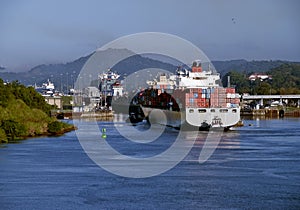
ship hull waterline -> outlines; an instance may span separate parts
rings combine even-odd
[[[153,108],[141,106],[141,107],[146,119],[151,122],[149,123],[159,124],[176,128],[180,128],[183,124],[199,128],[199,130],[220,129],[224,129],[226,132],[230,128],[236,125],[240,120],[240,108],[196,108],[188,107],[184,109],[180,112],[176,111]]]

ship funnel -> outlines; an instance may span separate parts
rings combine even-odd
[[[202,72],[201,61],[202,60],[197,60],[193,62],[192,67],[192,72]]]

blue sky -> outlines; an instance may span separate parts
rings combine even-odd
[[[285,60],[300,61],[300,1],[294,0],[254,0],[250,1],[234,0],[183,0],[179,1],[173,0],[106,0],[68,1],[51,0],[47,1],[39,0],[1,0],[0,5],[0,66],[4,66],[13,71],[22,71],[27,70],[36,65],[43,64],[68,62],[90,53],[108,42],[125,35],[141,32],[161,32],[173,34],[190,41],[204,51],[211,60],[245,59],[250,60],[274,60],[278,59]]]

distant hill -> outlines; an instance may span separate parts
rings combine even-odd
[[[235,87],[237,92],[241,94],[244,93],[249,93],[253,95],[257,94],[261,95],[278,94],[300,94],[300,64],[296,63],[285,63],[281,65],[266,72],[266,74],[271,75],[273,79],[269,79],[261,80],[262,79],[250,80],[248,79],[249,73],[248,75],[243,72],[231,71],[225,74],[223,78],[223,85],[227,86],[227,76],[230,76],[230,84]]]
[[[280,66],[283,64],[292,63],[299,64],[300,62],[294,62],[278,60],[272,61],[274,60],[265,61],[267,60],[257,61],[249,61],[241,59],[241,60],[220,61],[212,61],[212,62],[216,69],[222,76],[229,72],[233,70],[238,72],[242,72],[246,74],[249,74],[253,72],[266,72],[272,69]]]
[[[65,88],[67,83],[71,84],[75,81],[81,69],[84,64],[90,56],[89,54],[88,56],[82,57],[72,62],[61,64],[40,65],[33,68],[30,71],[17,73],[13,72],[0,72],[0,77],[5,81],[13,81],[17,80],[21,83],[25,85],[36,85],[34,84],[40,85],[48,79],[50,79],[55,85],[59,91],[61,86]]]
[[[30,71],[26,72],[21,72],[17,73],[13,72],[0,72],[0,77],[5,81],[13,81],[17,80],[21,83],[25,85],[33,85],[35,84],[40,85],[45,82],[49,79],[53,82],[60,91],[60,83],[66,83],[68,77],[70,84],[75,80],[85,62],[86,62],[90,55],[83,57],[71,62],[64,64],[59,64],[41,65],[34,67]]]
[[[94,53],[80,58],[72,62],[61,64],[40,65],[33,68],[30,71],[26,72],[15,73],[11,72],[0,72],[0,77],[5,81],[12,81],[17,80],[21,83],[25,85],[40,85],[48,79],[52,81],[58,90],[62,89],[65,91],[67,87],[71,88],[76,80],[80,72],[84,65],[87,61]],[[112,68],[113,71],[116,71],[122,75],[126,73],[128,75],[138,70],[149,68],[155,68],[162,69],[174,72],[176,68],[176,66],[159,61],[137,55],[130,51],[125,49],[108,49],[104,51],[97,52],[104,62],[108,59],[113,56],[117,57],[120,56],[129,56],[128,58],[123,60],[119,63],[114,66],[108,66],[105,68]],[[99,69],[99,73],[108,70],[106,69]]]
[[[0,77],[5,81],[12,81],[16,80],[25,85],[40,85],[48,79],[50,79],[55,85],[58,90],[65,90],[72,87],[85,63],[94,53],[91,54],[67,63],[61,64],[40,65],[33,68],[27,72],[14,73],[10,72],[0,72]],[[114,66],[108,66],[122,75],[126,74],[128,75],[138,70],[149,68],[155,68],[162,69],[173,72],[176,70],[176,66],[171,64],[150,58],[135,54],[127,49],[107,49],[107,50],[98,52],[102,57],[104,62],[112,56],[118,56],[123,55],[130,56]],[[235,60],[231,60],[229,61],[212,61],[216,69],[222,76],[232,70],[245,73],[256,72],[266,72],[283,64],[294,62],[275,60],[277,61],[257,61]],[[106,69],[99,69],[99,73],[102,71],[106,71]],[[92,79],[96,79],[94,75]]]

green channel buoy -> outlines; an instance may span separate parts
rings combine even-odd
[[[106,132],[106,128],[102,128],[101,130],[102,134],[102,138],[105,139],[107,137]]]

